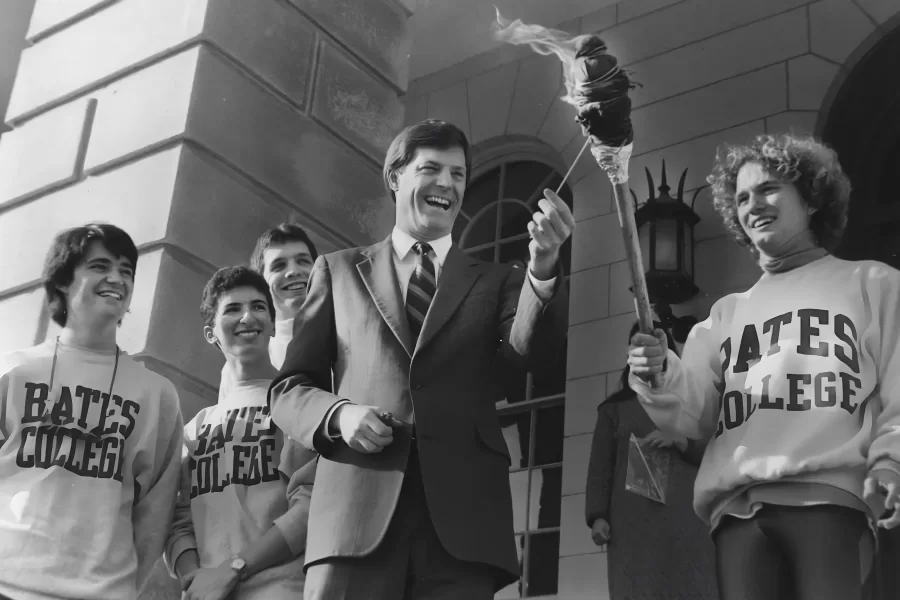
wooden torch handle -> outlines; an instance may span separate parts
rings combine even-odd
[[[635,305],[641,333],[653,335],[654,325],[652,311],[644,273],[642,255],[634,213],[634,209],[631,203],[624,183],[613,183],[613,190],[619,218],[620,227],[624,240],[632,283]],[[661,376],[656,376],[649,383],[654,389],[661,386]]]

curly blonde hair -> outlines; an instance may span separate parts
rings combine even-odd
[[[839,245],[845,230],[851,187],[850,182],[840,165],[836,152],[812,137],[800,137],[789,134],[769,135],[758,135],[750,145],[723,146],[718,150],[713,172],[706,178],[712,189],[714,208],[723,220],[726,228],[740,245],[756,250],[739,222],[735,200],[737,175],[741,167],[748,162],[756,162],[777,174],[781,181],[793,184],[808,206],[815,209],[809,226],[818,245],[831,252]]]

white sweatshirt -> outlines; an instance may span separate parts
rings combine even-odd
[[[271,420],[267,399],[269,380],[233,382],[230,392],[214,406],[202,409],[185,428],[185,448],[182,463],[182,482],[173,530],[167,545],[166,557],[171,571],[181,553],[194,547],[199,553],[201,567],[215,567],[234,556],[261,538],[272,526],[277,527],[295,556],[293,560],[260,572],[239,585],[233,599],[238,600],[274,600],[302,598],[304,579],[303,567],[309,505],[315,472],[316,454],[287,439]]]
[[[862,505],[862,483],[872,469],[889,469],[900,474],[900,271],[874,261],[849,262],[829,256],[782,274],[766,274],[747,292],[726,296],[712,307],[710,317],[692,329],[680,358],[669,351],[662,388],[653,389],[633,375],[629,380],[650,417],[662,429],[674,430],[694,439],[711,438],[695,483],[695,510],[703,520],[715,524],[729,503],[748,489],[762,483],[793,482],[828,486],[839,493],[848,492],[856,505]]]
[[[172,519],[178,483],[183,424],[176,390],[170,382],[123,353],[119,355],[112,394],[109,398],[116,353],[103,354],[60,344],[51,390],[49,386],[56,339],[0,358],[0,533],[0,594],[18,600],[75,598],[87,600],[133,600],[162,553]],[[53,407],[46,420],[41,420],[45,408]]]

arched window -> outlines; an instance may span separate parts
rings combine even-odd
[[[522,571],[522,580],[497,593],[496,598],[516,598],[557,594],[559,557],[566,365],[564,351],[556,363],[540,373],[524,374],[506,383],[506,397],[497,407],[501,426],[512,457],[510,473],[517,547]],[[557,169],[540,160],[512,156],[494,161],[476,172],[466,191],[466,198],[454,228],[454,237],[464,252],[485,261],[520,264],[524,268],[529,258],[527,224],[537,210],[545,188],[556,189],[563,179]],[[561,250],[562,276],[566,279],[570,270],[571,240]],[[572,207],[572,192],[564,185],[559,195]]]
[[[538,209],[537,203],[543,196],[544,188],[557,189],[563,177],[553,168],[543,163],[532,160],[514,160],[492,168],[472,181],[467,188],[465,203],[454,225],[454,237],[463,251],[482,260],[494,262],[518,262],[524,266],[528,259],[529,236],[526,227],[532,216]],[[567,243],[562,250],[562,261],[567,275],[571,256],[571,243]],[[568,186],[564,186],[559,195],[572,207],[572,195]]]

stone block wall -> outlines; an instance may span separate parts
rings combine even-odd
[[[402,125],[410,40],[411,3],[397,0],[36,0],[5,117],[9,130],[0,139],[0,324],[5,325],[0,352],[28,346],[55,335],[58,328],[49,321],[39,278],[48,243],[59,230],[94,220],[110,221],[129,231],[140,249],[134,300],[120,331],[120,346],[177,384],[186,419],[215,401],[222,356],[203,340],[198,310],[202,287],[215,268],[247,261],[257,235],[267,228],[289,218],[306,227],[321,252],[372,242],[390,233],[394,207],[382,188],[381,162],[389,141]],[[165,597],[164,586],[156,586],[146,597]]]
[[[216,387],[219,357],[203,343],[195,313],[202,284],[216,267],[246,261],[258,232],[284,219],[296,218],[308,228],[323,251],[375,240],[388,233],[394,211],[381,186],[380,162],[389,140],[402,124],[408,45],[408,7],[394,0],[329,2],[265,0],[249,3],[238,0],[37,0],[5,120],[13,128],[0,141],[0,242],[5,260],[0,275],[0,315],[27,314],[2,342],[3,350],[41,341],[48,333],[38,288],[44,252],[56,231],[97,218],[115,223],[129,231],[142,250],[134,306],[121,331],[125,349],[154,360],[205,387],[207,401]]]
[[[828,99],[862,52],[897,22],[900,6],[893,0],[624,0],[566,24],[543,23],[573,33],[598,33],[643,86],[632,93],[636,148],[631,163],[631,186],[641,201],[649,194],[643,170],[648,167],[658,186],[662,159],[666,161],[670,184],[687,168],[686,197],[702,186],[719,144],[746,141],[757,133],[787,131],[815,133],[825,117]],[[624,362],[627,333],[634,320],[628,270],[610,185],[588,155],[584,156],[571,177],[578,225],[573,244],[563,487],[559,599],[605,598],[606,588],[605,556],[593,545],[583,519],[585,479],[597,404],[615,389]],[[406,102],[408,123],[428,116],[448,119],[462,126],[475,144],[493,142],[505,136],[525,135],[539,138],[554,148],[568,166],[584,143],[570,108],[562,102],[561,66],[555,57],[538,56],[526,48],[505,46],[411,82]],[[728,293],[748,288],[760,274],[750,255],[728,239],[705,190],[697,199],[696,209],[702,219],[696,228],[696,282],[702,293],[674,311],[704,318],[713,302]],[[507,9],[506,18],[518,17]]]

